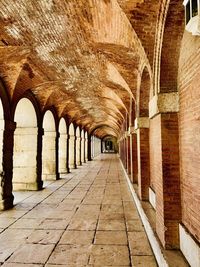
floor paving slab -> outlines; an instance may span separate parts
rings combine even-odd
[[[0,265],[4,267],[94,267],[120,266],[123,267],[133,266],[152,267],[156,266],[156,262],[150,247],[142,224],[129,190],[118,158],[113,155],[103,155],[75,170],[70,174],[68,179],[66,174],[62,175],[63,179],[51,182],[45,182],[45,189],[38,192],[18,192],[15,194],[17,198],[15,207],[11,210],[4,212],[0,212]]]

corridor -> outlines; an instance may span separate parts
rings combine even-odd
[[[80,266],[99,266],[103,267],[110,266],[143,266],[153,267],[157,265],[148,242],[146,235],[130,193],[118,156],[114,154],[104,154],[69,174],[63,176],[60,180],[49,182],[43,190],[35,192],[18,192],[15,196],[16,201],[18,202],[12,210],[5,211],[0,213],[0,262],[3,267],[20,267],[24,266],[31,267],[53,267],[60,266],[65,267]]]

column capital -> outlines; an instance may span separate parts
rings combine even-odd
[[[135,134],[136,133],[135,128],[134,126],[130,126],[129,128],[129,132],[130,136],[131,134]]]
[[[152,118],[161,113],[177,113],[179,110],[179,96],[178,92],[173,92],[169,93],[160,93],[156,95],[150,100],[149,105],[149,117]]]
[[[147,117],[138,117],[140,118],[136,118],[135,121],[135,130],[139,129],[140,128],[149,128],[149,118]]]

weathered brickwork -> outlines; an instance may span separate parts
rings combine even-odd
[[[138,192],[141,200],[148,200],[148,193],[150,180],[149,167],[149,129],[147,128],[141,128],[137,130],[137,141],[138,161]]]
[[[179,70],[179,74],[180,78],[179,82],[180,102],[179,126],[180,132],[180,150],[181,176],[182,210],[182,222],[191,233],[195,237],[200,241],[200,188],[199,184],[200,178],[200,171],[199,167],[200,159],[200,155],[199,151],[200,147],[200,104],[199,106],[200,98],[200,54],[198,53],[200,46],[199,38],[196,38],[185,32],[182,43]]]

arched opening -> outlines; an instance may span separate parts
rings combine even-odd
[[[136,126],[137,138],[137,143],[138,175],[138,190],[139,196],[141,200],[149,200],[150,174],[150,168],[149,145],[149,98],[151,85],[151,81],[149,72],[147,68],[148,67],[144,67],[141,77],[141,81],[138,94],[138,98],[137,103],[138,103],[137,110]]]
[[[59,142],[59,173],[66,173],[67,171],[67,130],[66,123],[64,119],[65,118],[61,118],[59,125],[59,135],[60,133]]]
[[[85,133],[83,129],[82,128],[81,135],[81,162],[82,164],[85,163]]]
[[[50,110],[47,110],[44,115],[43,122],[43,126],[44,132],[42,148],[42,177],[44,181],[52,180],[56,180],[57,177],[56,172],[56,131],[55,120],[53,114]]]
[[[14,139],[13,162],[13,190],[38,190],[41,185],[41,181],[37,180],[42,178],[37,176],[37,150],[38,134],[37,119],[36,112],[33,105],[30,100],[26,98],[22,98],[17,104],[15,112],[14,119],[16,123],[16,129],[14,133]]]
[[[81,165],[81,132],[80,127],[77,127],[76,130],[76,165],[79,166]]]
[[[73,123],[71,123],[69,127],[69,168],[71,169],[76,168],[75,159],[75,132]]]

